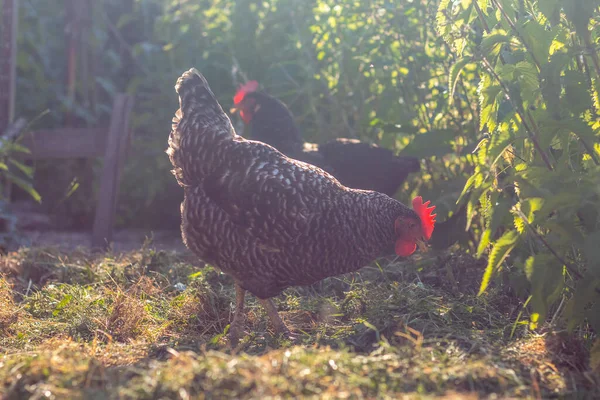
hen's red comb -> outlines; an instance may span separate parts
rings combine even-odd
[[[422,197],[418,196],[412,200],[413,208],[420,218],[422,222],[422,227],[426,240],[430,239],[433,231],[435,222],[436,214],[432,214],[435,209],[435,206],[428,207],[430,203],[430,201],[423,203]]]
[[[234,97],[234,104],[239,104],[243,99],[246,94],[252,92],[256,91],[258,88],[258,82],[254,80],[250,81],[249,81],[244,84],[240,85]]]

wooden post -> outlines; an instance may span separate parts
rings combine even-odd
[[[120,94],[115,99],[112,112],[101,176],[100,187],[92,235],[92,247],[106,249],[112,241],[112,229],[114,224],[121,170],[123,165],[130,139],[129,116],[134,103],[131,96]]]
[[[2,36],[0,54],[0,133],[1,135],[13,120],[15,109],[16,67],[18,19],[18,0],[3,0],[2,23],[0,26]]]
[[[105,157],[107,137],[107,129],[97,128],[57,128],[59,129],[38,130],[25,134],[20,140],[19,144],[29,149],[29,153],[18,154],[18,157],[24,159],[59,159],[82,158],[96,158]]]
[[[66,86],[67,90],[67,97],[72,105],[78,102],[86,107],[90,105],[86,95],[91,81],[94,82],[94,77],[88,77],[86,67],[89,55],[89,30],[91,26],[91,12],[89,0],[69,0],[65,2],[66,13],[65,18],[65,37],[67,45]],[[71,127],[80,125],[71,110],[67,110],[65,117],[65,127]],[[83,96],[79,95],[77,90],[78,84],[82,88]]]
[[[2,22],[0,25],[0,30],[2,47],[0,50],[0,135],[3,135],[6,129],[10,127],[13,121],[15,113],[16,71],[18,20],[19,11],[18,6],[18,0],[4,0],[2,4],[3,8],[2,13]],[[2,181],[3,185],[2,196],[10,201],[12,190],[12,183],[6,176]]]
[[[125,94],[118,94],[115,98],[108,130],[100,128],[64,128],[32,131],[22,136],[20,144],[29,149],[30,153],[19,155],[23,159],[80,158],[91,158],[104,157],[92,235],[92,247],[105,249],[111,244],[119,189],[120,176],[128,150],[130,144],[132,132],[129,125],[130,114],[133,107],[133,97]],[[23,119],[20,125],[25,125]]]

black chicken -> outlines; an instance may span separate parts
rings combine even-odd
[[[239,111],[241,118],[250,128],[250,139],[258,140],[271,145],[290,157],[318,166],[335,176],[343,185],[358,189],[373,190],[393,196],[409,174],[420,170],[419,158],[408,156],[397,156],[390,150],[353,139],[340,138],[321,145],[305,143],[291,112],[284,103],[262,91],[258,91],[258,82],[250,81],[239,88],[234,98],[234,106],[230,112]]]

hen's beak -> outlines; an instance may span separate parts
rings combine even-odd
[[[418,247],[421,252],[426,252],[428,251],[428,247],[426,241],[422,239],[420,239],[416,241]]]
[[[239,109],[235,106],[231,108],[230,111],[231,114],[235,114]]]

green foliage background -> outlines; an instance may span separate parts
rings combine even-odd
[[[65,88],[66,43],[64,37],[67,1],[21,0],[18,106],[19,116],[33,118],[46,108],[51,112],[36,122],[40,127],[61,126],[68,111],[82,124],[106,124],[114,94],[123,91],[136,95],[134,119],[135,143],[127,164],[118,211],[123,226],[177,227],[181,194],[170,174],[168,160],[164,153],[171,117],[177,105],[173,84],[182,71],[194,66],[204,73],[225,109],[230,105],[237,83],[256,78],[267,91],[289,104],[307,140],[321,142],[336,137],[355,137],[423,158],[423,173],[408,183],[398,197],[405,201],[418,193],[436,203],[440,222],[464,207],[467,216],[465,226],[456,226],[447,234],[461,238],[460,246],[489,259],[481,288],[482,292],[497,278],[511,285],[531,305],[531,328],[549,316],[566,318],[572,328],[587,320],[596,332],[600,329],[600,172],[599,115],[598,0],[443,0],[439,1],[277,0],[266,2],[243,0],[101,0],[92,3],[83,40],[89,52],[79,60],[75,102]],[[89,193],[82,189],[67,201],[89,205]],[[78,168],[66,163],[62,168],[69,185]],[[57,166],[38,165],[39,174]],[[244,130],[240,121],[234,120],[239,133]]]

